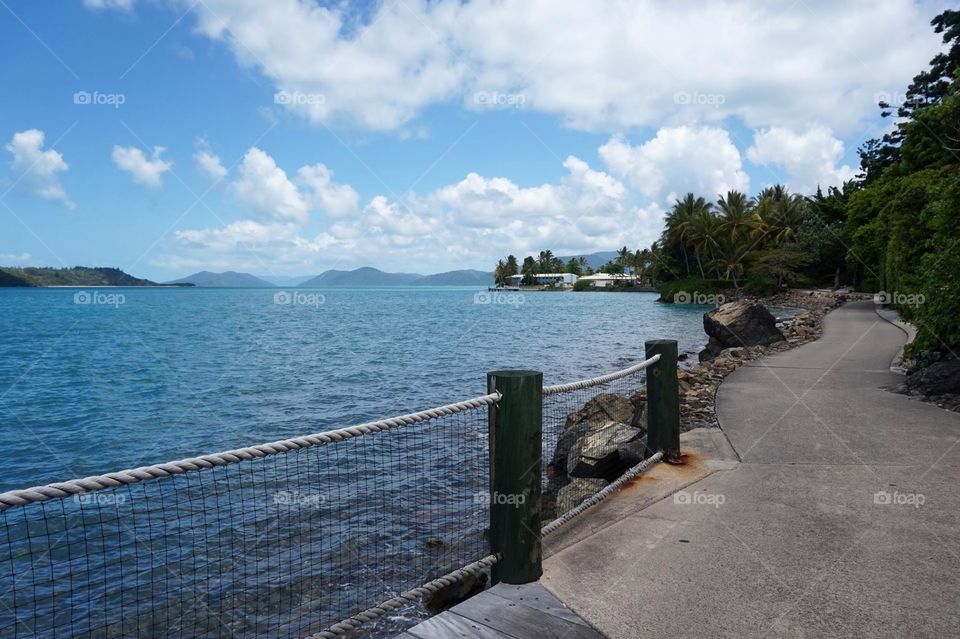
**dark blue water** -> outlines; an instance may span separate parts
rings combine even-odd
[[[620,369],[642,359],[645,338],[677,338],[685,351],[703,346],[702,307],[657,304],[652,294],[596,293],[524,293],[496,297],[470,288],[377,290],[97,289],[0,289],[0,468],[0,489],[18,488],[296,436],[426,408],[483,394],[487,370],[517,367],[543,369],[547,383],[570,381]],[[475,498],[486,488],[486,411],[480,410],[342,443],[0,512],[0,635],[56,637],[300,637],[486,554],[487,506]],[[374,636],[391,637],[425,612],[415,606],[370,626]]]
[[[0,450],[0,491],[159,462],[328,429],[442,404],[484,393],[486,370],[521,367],[544,370],[546,383],[578,379],[621,368],[641,358],[645,338],[677,338],[682,350],[697,350],[705,341],[700,319],[705,307],[658,304],[654,294],[594,293],[531,293],[476,304],[474,288],[303,290],[290,304],[275,304],[276,291],[261,289],[99,289],[88,305],[75,303],[75,289],[0,289],[0,434],[5,444]]]

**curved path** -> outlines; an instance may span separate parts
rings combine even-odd
[[[821,340],[752,362],[732,373],[720,387],[717,406],[720,423],[742,463],[715,472],[667,498],[622,519],[553,554],[547,561],[543,583],[583,618],[609,637],[960,637],[960,416],[882,389],[900,379],[888,367],[905,340],[901,330],[877,316],[871,303],[850,303],[828,315]]]

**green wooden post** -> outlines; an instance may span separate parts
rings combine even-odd
[[[490,505],[490,540],[492,551],[502,553],[502,559],[492,567],[492,583],[522,584],[537,581],[542,574],[541,514],[542,412],[543,373],[535,371],[512,370],[488,372],[488,392],[500,391],[503,398],[489,409]]]
[[[647,442],[648,456],[663,450],[665,460],[677,460],[680,454],[679,433],[679,386],[677,371],[678,343],[674,340],[650,340],[645,342],[645,354],[648,359],[659,353],[660,361],[648,368],[646,377],[648,410],[648,427]]]

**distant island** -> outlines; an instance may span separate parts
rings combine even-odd
[[[458,270],[428,275],[412,273],[396,273],[386,272],[370,267],[362,267],[351,270],[328,270],[314,277],[295,278],[288,276],[255,276],[251,274],[231,271],[220,273],[201,271],[170,282],[172,284],[190,283],[200,287],[274,287],[278,286],[295,288],[358,287],[385,286],[486,286],[493,282],[493,273],[470,269]]]
[[[316,276],[260,275],[234,271],[214,272],[205,270],[162,283],[135,277],[117,268],[77,266],[70,268],[30,267],[0,267],[0,287],[99,286],[184,286],[238,288],[268,288],[283,287],[298,288],[414,286],[488,286],[494,282],[494,272],[472,269],[462,269],[425,275],[417,273],[387,272],[367,266],[349,270],[330,269]],[[573,259],[595,269],[617,257],[616,250],[558,258],[567,261]]]
[[[193,286],[189,283],[173,284],[162,284],[130,275],[119,269],[108,267],[88,267],[79,266],[70,268],[30,267],[19,268],[7,267],[0,267],[0,287],[17,287],[98,286],[135,287],[148,286]]]

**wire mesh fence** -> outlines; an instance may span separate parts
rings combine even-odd
[[[543,403],[543,457],[546,462],[544,476],[543,520],[547,522],[568,512],[615,480],[627,470],[644,460],[646,430],[646,368],[657,363],[655,358],[614,373],[590,380],[545,388]]]
[[[16,505],[0,505],[0,637],[84,638],[157,637],[219,638],[302,637],[315,633],[372,605],[487,555],[488,502],[487,405],[483,405],[402,427],[154,479]],[[364,627],[364,633],[390,637],[424,613],[418,604]]]

